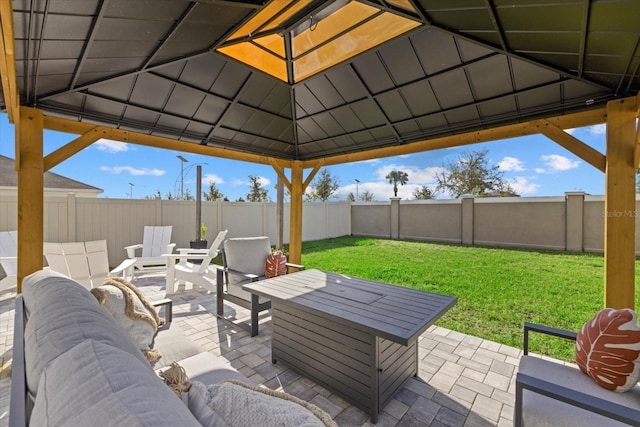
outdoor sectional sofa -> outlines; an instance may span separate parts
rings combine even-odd
[[[16,312],[11,387],[10,426],[43,425],[196,426],[201,425],[188,408],[158,376],[157,371],[176,361],[184,368],[189,378],[207,384],[214,384],[226,379],[233,379],[249,383],[247,379],[230,366],[227,360],[207,352],[170,322],[157,332],[154,345],[163,356],[153,367],[145,358],[132,337],[98,302],[89,290],[70,279],[55,272],[43,270],[26,277],[23,283],[23,293],[16,298]]]

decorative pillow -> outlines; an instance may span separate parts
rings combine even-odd
[[[119,278],[107,278],[100,287],[91,289],[91,293],[97,298],[99,302],[132,336],[149,361],[153,363],[159,359],[160,355],[157,350],[151,349],[152,342],[159,326],[165,322],[159,318],[155,308],[147,301],[139,290],[126,280]]]
[[[206,385],[196,381],[192,382],[188,395],[188,406],[192,413],[203,426],[216,426],[225,424],[236,427],[250,427],[259,425],[266,427],[285,426],[325,427],[337,427],[337,425],[326,412],[314,405],[286,393],[263,388],[250,386],[239,381],[229,380],[213,385]]]
[[[615,310],[610,308],[605,308],[597,313],[590,321],[584,324],[577,336],[576,343],[576,361],[581,370],[592,378],[600,386],[611,391],[624,392],[629,390],[640,380],[640,329],[638,325],[636,313],[630,309]]]
[[[265,265],[265,276],[270,278],[286,274],[286,265],[287,259],[283,252],[278,250],[271,253],[267,258]]]

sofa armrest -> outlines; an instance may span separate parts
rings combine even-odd
[[[524,327],[524,355],[528,355],[529,333],[530,331],[558,337],[576,341],[577,333],[565,330],[550,327],[533,323],[525,322]]]
[[[522,427],[522,413],[523,391],[527,390],[568,404],[630,425],[640,426],[640,411],[591,395],[521,373],[516,374],[516,397],[515,418],[514,423],[515,427]]]
[[[27,400],[26,375],[24,345],[24,328],[25,324],[24,307],[22,295],[17,295],[15,303],[15,313],[14,328],[13,347],[11,371],[11,388],[10,399],[9,422],[9,427],[23,427],[27,425]]]
[[[152,302],[151,303],[152,306],[157,307],[164,306],[165,310],[165,322],[167,323],[171,323],[172,321],[172,305],[173,301],[168,298]]]

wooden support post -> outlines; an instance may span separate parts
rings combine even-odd
[[[289,262],[296,264],[301,264],[302,228],[303,195],[304,191],[303,178],[303,164],[299,161],[293,161],[291,169],[291,189],[290,212],[289,254]]]
[[[636,170],[634,166],[634,155],[637,111],[635,97],[611,101],[607,105],[607,118],[606,169],[604,227],[605,235],[604,247],[605,273],[604,305],[615,309],[626,308],[634,308],[635,254],[635,245],[636,197],[635,186]]]
[[[22,293],[22,281],[25,276],[43,268],[43,245],[44,179],[43,140],[43,126],[44,120],[42,111],[32,108],[20,107],[20,118],[16,131],[16,155],[18,182],[18,283],[17,292]]]

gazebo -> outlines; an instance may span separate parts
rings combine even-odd
[[[635,247],[635,177],[640,158],[640,135],[637,122],[640,105],[640,3],[635,0],[511,0],[288,0],[194,1],[158,0],[0,1],[2,105],[16,129],[16,168],[18,176],[19,280],[42,266],[43,231],[43,173],[101,138],[187,152],[271,165],[291,192],[290,258],[299,264],[301,253],[302,203],[304,190],[322,166],[542,133],[605,174],[605,306],[634,307]],[[607,124],[606,153],[597,152],[565,130],[600,123]],[[43,153],[43,131],[47,129],[76,134],[77,138],[55,152]]]

